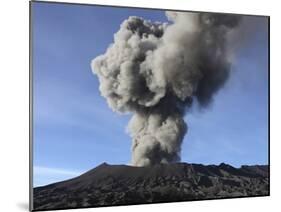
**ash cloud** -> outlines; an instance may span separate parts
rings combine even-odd
[[[224,85],[230,75],[232,48],[231,34],[236,33],[240,22],[240,17],[235,15],[228,15],[203,13],[165,12],[170,23],[151,22],[138,17],[130,17],[122,23],[119,30],[114,36],[114,43],[109,46],[105,53],[92,60],[92,72],[97,75],[100,83],[100,91],[102,96],[106,98],[108,104],[114,111],[124,113],[129,112],[133,114],[127,128],[132,138],[132,165],[143,166],[165,163],[176,162],[180,160],[181,145],[188,128],[183,119],[186,109],[190,107],[195,99],[203,107],[207,107],[213,99],[215,93]]]

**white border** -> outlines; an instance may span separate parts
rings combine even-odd
[[[0,151],[0,163],[1,167],[0,178],[0,198],[1,200],[0,211],[27,211],[28,203],[28,183],[29,179],[28,168],[29,107],[29,73],[28,69],[29,59],[29,46],[28,42],[29,38],[29,14],[28,7],[29,3],[27,0],[1,1],[0,13],[1,17],[1,33],[0,45],[1,49],[0,94],[1,99],[0,116],[0,138],[1,144]],[[220,0],[180,0],[166,1],[136,0],[132,1],[128,0],[85,0],[69,0],[66,2],[92,3],[96,4],[129,6],[155,8],[159,7],[173,9],[250,14],[271,16],[271,133],[271,197],[235,199],[162,204],[116,207],[88,209],[78,209],[74,211],[88,211],[92,210],[103,211],[130,212],[133,210],[137,212],[150,211],[156,210],[167,211],[175,210],[180,211],[194,210],[197,211],[245,211],[249,210],[254,211],[260,211],[273,210],[280,207],[278,203],[280,198],[280,161],[281,137],[279,132],[280,120],[280,78],[280,40],[281,36],[280,29],[280,8],[277,1],[258,1],[234,0],[230,1]]]

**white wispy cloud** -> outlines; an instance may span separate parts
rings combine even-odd
[[[33,171],[33,181],[34,187],[41,186],[57,182],[69,179],[80,175],[81,173],[82,175],[82,171],[78,171],[70,170],[59,168],[48,167],[40,166],[34,166]]]
[[[57,175],[72,176],[76,176],[80,174],[82,173],[78,171],[66,170],[67,169],[54,168],[38,166],[34,166],[34,173],[40,175]]]

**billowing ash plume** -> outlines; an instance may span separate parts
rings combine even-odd
[[[138,17],[130,17],[122,23],[119,30],[114,36],[114,43],[110,45],[105,54],[99,56],[92,61],[92,70],[99,77],[101,94],[106,98],[109,105],[115,112],[133,112],[128,128],[133,141],[132,148],[132,165],[142,166],[180,161],[181,144],[187,131],[187,126],[184,121],[185,108],[191,106],[192,100],[196,99],[201,106],[207,106],[212,100],[214,93],[222,87],[228,78],[230,69],[230,52],[228,36],[238,25],[240,21],[238,17],[233,15],[185,13],[181,12],[167,12],[166,15],[171,23],[153,23]]]

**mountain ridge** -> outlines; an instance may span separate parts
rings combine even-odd
[[[137,167],[126,165],[111,165],[103,163],[98,166],[77,177],[68,180],[34,188],[34,210],[56,209],[82,207],[93,207],[111,205],[120,205],[178,201],[204,199],[250,196],[262,196],[269,195],[269,170],[267,165],[244,165],[239,168],[223,163],[219,165],[209,165],[182,163],[162,164],[144,167]]]

